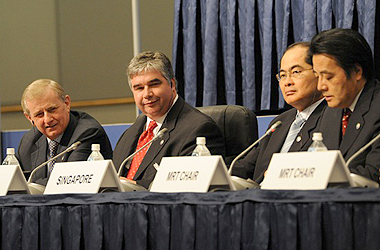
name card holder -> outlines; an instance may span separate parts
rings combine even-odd
[[[109,191],[123,191],[122,187],[116,173],[112,160],[104,160],[102,161],[86,161],[68,162],[56,163],[48,181],[44,194],[53,194],[76,193],[95,193]]]
[[[235,190],[234,186],[229,175],[225,164],[221,156],[203,156],[199,157],[184,156],[180,157],[163,157],[151,187],[149,191],[156,192],[203,192],[223,190]]]
[[[276,153],[273,155],[264,179],[261,186],[261,189],[281,189],[304,190],[326,189],[328,187],[351,187],[355,186],[350,176],[350,172],[346,166],[345,162],[339,150],[330,150],[332,151],[316,152],[302,152]]]
[[[12,194],[30,194],[30,191],[27,184],[25,177],[22,172],[20,167],[17,165],[1,165],[0,168],[0,174],[1,178],[0,187],[0,196],[2,196]]]

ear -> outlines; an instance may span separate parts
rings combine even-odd
[[[356,65],[355,68],[356,80],[361,80],[363,77],[363,70],[361,66],[360,65]]]
[[[33,127],[35,125],[34,122],[30,116],[25,112],[24,113],[25,117],[29,120]]]
[[[176,82],[174,78],[172,78],[171,81],[171,87],[172,89],[176,89]]]
[[[68,111],[70,111],[71,99],[69,95],[66,95],[65,98],[64,104],[65,102],[65,104],[68,109]]]

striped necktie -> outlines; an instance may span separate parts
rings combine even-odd
[[[304,120],[298,113],[296,117],[289,129],[288,134],[281,150],[280,153],[284,153],[288,152],[296,137],[300,131],[302,127],[305,122],[305,118]]]

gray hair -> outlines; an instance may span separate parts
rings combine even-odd
[[[66,94],[62,86],[60,85],[56,82],[50,79],[39,79],[34,81],[30,84],[27,87],[24,91],[22,95],[21,101],[21,105],[23,110],[26,114],[30,115],[30,111],[29,110],[26,103],[27,100],[33,100],[38,98],[42,96],[46,93],[47,88],[51,88],[57,95],[62,101],[65,101]]]
[[[171,86],[171,80],[174,79],[177,88],[177,81],[174,75],[173,69],[170,61],[166,55],[161,52],[144,51],[134,57],[130,62],[127,68],[127,74],[129,86],[131,87],[131,79],[136,76],[140,75],[153,70],[159,71],[162,75],[168,82]]]

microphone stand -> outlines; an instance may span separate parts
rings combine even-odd
[[[139,152],[144,148],[146,147],[158,139],[163,137],[163,135],[169,130],[166,128],[164,128],[158,132],[157,135],[152,138],[153,139],[149,141],[140,148],[130,155],[125,159],[123,161],[120,165],[117,175],[118,175],[120,182],[123,188],[124,192],[135,191],[147,191],[147,189],[145,187],[141,186],[136,183],[136,184],[124,179],[120,179],[121,172],[126,162],[131,159]]]
[[[149,141],[140,148],[123,160],[122,164],[121,162],[117,175],[118,174],[119,178],[120,177],[122,168],[123,168],[126,162],[132,158],[139,152],[146,147],[152,143],[156,140],[160,138],[167,132],[167,128],[164,128],[158,132],[157,135],[152,138],[153,139]]]
[[[362,187],[377,188],[379,187],[379,183],[372,180],[368,178],[354,173],[350,173],[350,176],[356,187]],[[359,150],[355,153],[348,159],[346,163],[346,166],[349,170],[349,166],[352,161],[359,155],[362,153],[370,146],[380,138],[380,134],[377,135],[377,136],[372,139],[372,140]]]
[[[282,123],[281,121],[278,121],[268,129],[264,135],[263,135],[246,149],[236,157],[235,157],[230,166],[228,173],[231,175],[233,167],[236,161],[246,154],[248,152],[255,146],[263,139],[268,135],[274,132]]]
[[[231,179],[233,182],[236,189],[237,190],[252,189],[259,188],[259,184],[250,179],[246,179],[236,176],[232,176],[232,171],[235,164],[238,159],[239,159],[252,149],[255,146],[263,139],[267,136],[274,132],[282,123],[282,121],[278,121],[272,125],[266,132],[264,135],[263,135],[246,149],[242,152],[236,157],[234,159],[232,162],[228,171],[229,175],[231,175]]]
[[[27,182],[28,185],[32,194],[42,194],[44,191],[45,187],[42,185],[36,183],[32,183],[33,176],[34,176],[36,172],[42,168],[44,166],[54,160],[55,160],[66,153],[76,149],[81,143],[81,141],[78,141],[74,143],[66,149],[60,153],[46,161],[41,164],[31,171],[30,175]]]

